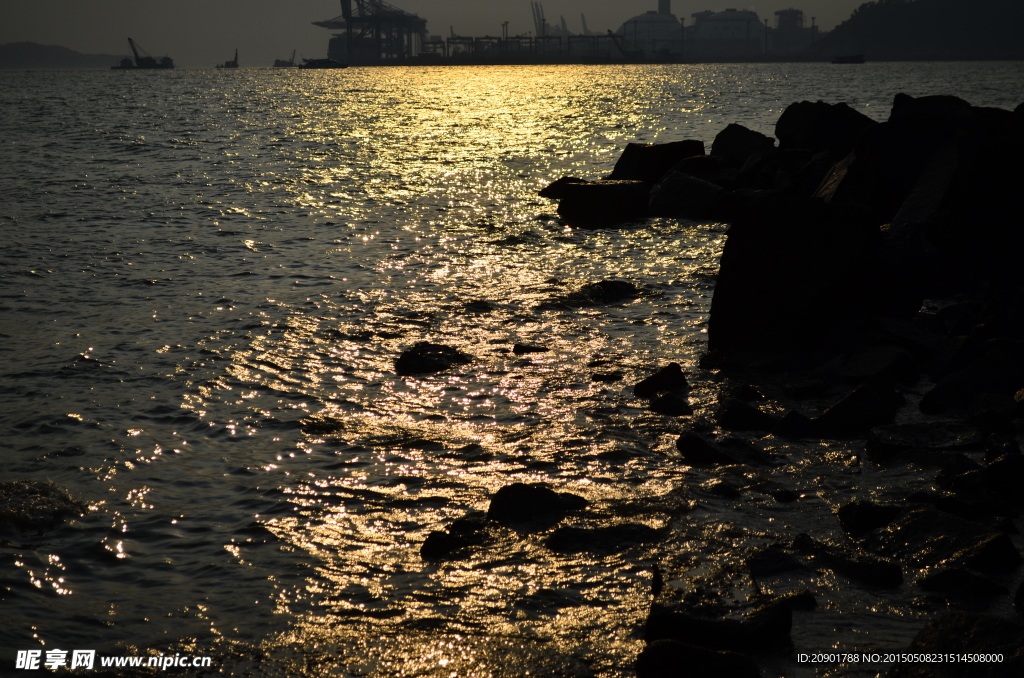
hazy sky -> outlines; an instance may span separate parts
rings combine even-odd
[[[211,66],[232,56],[234,48],[239,48],[241,66],[269,66],[275,57],[288,57],[294,48],[307,57],[325,57],[330,31],[310,25],[312,21],[340,15],[340,2],[331,0],[121,0],[0,0],[0,43],[27,41],[67,46],[80,52],[118,54],[126,52],[128,35],[155,55],[170,54],[181,67]],[[477,0],[395,0],[391,3],[427,19],[430,33],[448,35],[451,26],[462,35],[500,35],[502,21],[509,21],[512,35],[534,30],[529,0],[505,0],[501,2],[481,2]],[[563,14],[571,31],[580,32],[580,13],[585,12],[590,30],[614,29],[631,16],[657,8],[657,0],[542,0],[548,21],[555,25]],[[673,0],[673,14],[687,17],[702,9],[753,8],[764,17],[772,18],[775,10],[793,6],[817,17],[819,26],[828,29],[847,18],[864,0],[775,0],[767,4],[746,5],[728,0]]]

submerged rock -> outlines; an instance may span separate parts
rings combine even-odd
[[[735,458],[724,452],[694,433],[685,433],[677,440],[676,446],[684,462],[694,466],[707,466],[730,465],[738,463]]]
[[[689,416],[693,414],[693,410],[686,397],[673,393],[668,393],[659,397],[652,401],[648,409],[653,412],[667,416],[679,417],[680,416]]]
[[[460,365],[472,362],[472,357],[452,347],[428,342],[418,342],[412,347],[403,352],[395,361],[395,372],[400,375],[409,375],[439,372]]]
[[[760,678],[761,674],[759,669],[753,661],[741,654],[734,652],[718,652],[676,640],[657,640],[648,644],[637,660],[636,671],[637,678],[679,678],[681,674],[681,667],[685,667],[686,674],[696,676],[718,676],[722,678]]]
[[[571,512],[581,510],[589,504],[583,497],[569,493],[558,493],[541,483],[532,484],[514,483],[498,490],[492,497],[487,513],[487,517],[503,525],[513,527],[533,524],[540,525],[554,525]]]
[[[616,280],[604,280],[592,283],[588,283],[564,298],[564,303],[580,306],[590,306],[615,303],[637,298],[641,293],[641,289],[631,282]]]
[[[88,504],[73,497],[69,491],[51,482],[24,480],[17,481],[0,483],[0,526],[10,526],[19,531],[35,531],[41,534],[57,527],[69,518],[83,514],[88,510]]]
[[[483,545],[489,540],[491,527],[483,512],[474,512],[453,521],[445,530],[432,531],[427,537],[420,549],[420,554],[423,559],[430,561],[455,560],[459,555],[466,556],[471,548]]]
[[[863,500],[855,500],[837,509],[837,514],[840,524],[844,531],[854,537],[859,537],[873,530],[886,526],[896,519],[904,511],[903,507],[891,505],[885,505]]]
[[[748,653],[758,653],[780,651],[791,647],[792,610],[785,601],[774,601],[747,614],[741,619],[715,619],[661,605],[657,602],[653,605],[645,627],[644,637],[649,642],[660,640],[673,640],[717,651]]]
[[[914,581],[915,585],[926,591],[964,596],[981,597],[990,597],[1008,594],[1007,589],[982,576],[973,573],[963,567],[938,567],[925,569]]]
[[[664,537],[662,532],[646,525],[635,523],[624,523],[605,527],[590,527],[568,526],[559,527],[545,540],[545,544],[550,550],[566,553],[591,552],[608,554],[620,552],[636,545],[661,541]]]
[[[633,386],[634,393],[638,398],[653,399],[659,394],[669,392],[684,392],[689,390],[689,385],[680,365],[676,363],[672,363],[660,369],[654,374],[642,380]]]

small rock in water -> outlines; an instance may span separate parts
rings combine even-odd
[[[450,346],[425,342],[418,342],[411,348],[403,352],[395,361],[395,372],[400,375],[409,375],[439,372],[458,365],[468,364],[473,360],[470,356]]]
[[[535,353],[549,352],[551,350],[546,347],[538,345],[515,343],[512,350],[515,355],[520,356]]]
[[[605,527],[588,528],[572,526],[559,527],[545,542],[546,546],[554,551],[567,553],[586,552],[593,552],[609,554],[625,550],[635,545],[660,541],[664,537],[661,532],[646,525],[633,523],[626,523]]]
[[[677,440],[676,446],[686,464],[697,466],[733,465],[738,463],[736,459],[712,445],[699,436],[693,433],[685,433]]]
[[[661,393],[689,390],[689,386],[681,367],[678,363],[671,363],[654,374],[637,383],[633,387],[634,394],[639,398],[652,399]]]
[[[902,507],[889,505],[885,505],[863,500],[855,500],[837,509],[837,515],[842,529],[851,536],[858,537],[872,530],[884,527],[897,518],[904,511]]]
[[[21,480],[10,482],[0,483],[0,526],[10,526],[20,531],[36,531],[41,534],[56,527],[71,517],[83,514],[89,508],[86,503],[74,498],[67,490],[53,483],[27,480]]]
[[[514,483],[500,489],[493,495],[487,513],[488,518],[506,526],[518,526],[533,524],[553,525],[571,512],[581,510],[589,504],[583,497],[569,493],[555,492],[546,485],[541,483],[530,484]]]
[[[588,306],[609,304],[636,298],[640,295],[641,290],[631,282],[614,280],[604,280],[587,284],[568,296],[563,300],[567,303],[580,306]]]
[[[620,371],[612,371],[614,372],[598,373],[593,373],[591,376],[591,381],[595,382],[612,383],[620,381],[625,377],[624,373]]]
[[[575,226],[590,228],[608,227],[635,220],[645,219],[648,215],[650,186],[642,181],[616,181],[603,180],[589,183],[566,183],[560,189],[561,197],[558,209],[558,215],[567,222]]]
[[[668,393],[654,400],[649,407],[650,411],[667,416],[689,416],[693,414],[693,410],[685,397],[672,393]]]

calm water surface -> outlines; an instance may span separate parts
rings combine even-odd
[[[797,489],[809,510],[796,519],[758,491],[728,503],[701,494],[702,475],[669,458],[679,422],[648,413],[627,387],[659,364],[676,360],[694,375],[697,412],[715,402],[715,375],[696,369],[725,226],[658,219],[618,230],[580,231],[561,225],[536,190],[565,173],[594,179],[608,173],[625,142],[712,138],[731,121],[770,134],[785,105],[802,99],[844,101],[877,120],[886,118],[894,94],[954,93],[979,105],[1013,107],[1024,100],[1024,63],[779,65],[350,69],[340,73],[257,70],[152,72],[0,73],[0,220],[5,238],[0,257],[0,442],[5,478],[53,479],[92,504],[87,516],[44,535],[7,533],[0,552],[3,662],[18,648],[89,648],[110,654],[167,649],[210,655],[230,675],[516,676],[523,670],[504,657],[557,652],[608,678],[629,675],[639,649],[654,568],[669,559],[701,568],[741,559],[742,550],[801,532],[837,533],[829,505],[892,484],[927,481],[922,474],[881,478],[845,450],[810,451],[762,440],[787,463],[755,471],[762,486]],[[418,556],[425,535],[471,510],[486,509],[491,492],[514,481],[544,482],[589,498],[590,509],[569,521],[592,527],[636,521],[663,530],[672,545],[636,547],[616,554],[558,554],[543,546],[543,534],[511,538],[464,561],[431,565]],[[902,649],[926,616],[909,590],[881,596],[828,575],[778,585],[814,589],[821,608],[796,620],[798,651]],[[392,362],[400,351],[423,339],[457,346],[476,359],[460,369],[417,378],[396,377]],[[587,309],[552,303],[586,282],[629,280],[647,292],[637,301]],[[544,344],[550,352],[515,356],[514,343]],[[591,382],[593,371],[623,371],[619,383]],[[814,676],[782,657],[772,671]],[[743,599],[751,583],[738,580],[729,595]]]

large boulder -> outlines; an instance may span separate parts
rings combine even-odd
[[[674,218],[702,219],[709,215],[718,201],[725,192],[723,188],[713,183],[676,171],[671,171],[653,188],[650,194],[649,212],[651,216]]]
[[[859,212],[773,192],[733,192],[719,203],[719,216],[733,221],[723,251],[709,319],[709,348],[714,351],[740,349],[766,349],[804,345],[821,336],[835,320],[857,314],[877,314],[886,308],[894,291],[881,283],[887,278],[878,276],[874,254],[882,239],[878,226]]]
[[[932,655],[939,657],[970,655],[1001,655],[1001,661],[981,662],[973,661],[959,662],[915,662],[895,663],[887,674],[887,678],[1017,678],[1024,674],[1024,630],[1019,624],[1002,619],[974,614],[952,613],[930,622],[922,628],[904,652],[917,655]]]
[[[661,180],[664,175],[683,159],[706,154],[704,144],[702,140],[682,140],[682,141],[659,144],[628,143],[608,179],[617,180],[639,180],[653,186]]]
[[[559,190],[561,197],[558,209],[559,216],[572,225],[584,227],[601,227],[646,218],[649,211],[650,185],[640,180],[603,180],[589,183],[564,183]]]
[[[734,123],[729,125],[717,135],[712,145],[712,155],[720,157],[734,167],[742,168],[753,155],[759,155],[763,157],[775,153],[775,139]]]
[[[776,123],[775,134],[779,141],[779,149],[805,149],[814,153],[827,152],[836,160],[841,159],[853,151],[862,132],[880,123],[853,109],[845,103],[831,104],[820,101],[814,102],[804,101],[789,105]]]

